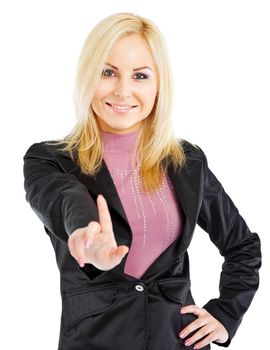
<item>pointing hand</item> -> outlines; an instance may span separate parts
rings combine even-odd
[[[85,263],[90,263],[99,269],[104,271],[112,269],[121,262],[123,258],[130,249],[126,245],[117,246],[114,234],[110,213],[105,199],[101,194],[97,198],[97,203],[99,215],[99,222],[95,221],[91,221],[86,227],[76,229],[69,237],[68,242],[68,246],[71,254],[78,262],[81,267],[83,267]]]

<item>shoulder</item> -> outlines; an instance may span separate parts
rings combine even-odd
[[[200,146],[185,139],[182,138],[178,140],[185,154],[188,166],[192,166],[192,164],[197,164],[199,163],[203,170],[204,174],[206,174],[207,173],[208,163],[207,157],[203,150]]]
[[[42,141],[31,144],[27,150],[26,151],[24,158],[31,157],[35,157],[47,159],[52,159],[58,156],[64,156],[70,158],[69,154],[61,149],[63,148],[63,144],[58,144],[60,143],[56,140],[45,140],[47,141]]]
[[[185,139],[181,138],[182,139],[178,139],[178,140],[184,151],[187,158],[191,159],[204,160],[204,158],[206,158],[205,154],[200,146]]]

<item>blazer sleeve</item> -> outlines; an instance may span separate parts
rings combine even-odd
[[[219,250],[220,254],[224,257],[224,261],[220,277],[219,290],[220,294],[218,298],[212,299],[203,307],[224,325],[228,332],[230,338],[224,343],[213,342],[221,346],[228,347],[240,324],[243,316],[250,304],[259,285],[259,269],[261,265],[261,257],[260,240],[258,234],[251,231],[235,205],[217,178],[209,168],[207,159],[205,153],[199,148],[202,152],[204,165],[204,174],[203,197],[198,219],[199,226],[209,234],[211,240]]]
[[[24,186],[26,193],[25,198],[44,225],[47,228],[58,238],[67,243],[70,234],[78,228],[87,226],[89,222],[93,220],[98,221],[98,212],[96,204],[87,189],[85,185],[81,183],[77,177],[64,169],[53,153],[49,152],[42,142],[33,144],[27,151],[23,158],[24,162],[23,168],[24,178]]]

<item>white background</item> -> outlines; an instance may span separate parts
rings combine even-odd
[[[230,347],[231,350],[267,348],[269,331],[267,317],[269,313],[269,255],[267,251],[269,246],[269,129],[270,63],[270,14],[269,1],[139,1],[102,1],[12,1],[1,2],[0,9],[1,63],[0,67],[1,111],[1,249],[1,326],[0,349],[48,350],[57,348],[59,333],[61,306],[59,276],[53,249],[40,221],[25,200],[23,184],[23,155],[32,143],[63,137],[69,132],[75,121],[72,93],[75,69],[82,45],[87,35],[97,22],[114,12],[133,12],[152,19],[161,29],[168,43],[174,73],[175,89],[174,122],[177,135],[199,145],[207,155],[209,166],[223,185],[251,229],[260,235],[264,252],[260,287]],[[198,305],[202,306],[211,298],[218,296],[218,282],[222,259],[206,233],[197,226],[190,249],[192,291]]]

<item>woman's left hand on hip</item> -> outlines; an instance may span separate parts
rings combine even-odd
[[[227,342],[229,336],[227,331],[223,325],[214,317],[206,310],[195,305],[186,305],[180,309],[181,314],[191,313],[197,316],[198,318],[189,324],[183,329],[181,331],[179,335],[181,338],[185,338],[192,332],[196,331],[190,338],[185,339],[185,345],[189,346],[193,344],[202,338],[202,340],[195,344],[194,349],[200,349],[214,341],[221,343]]]

